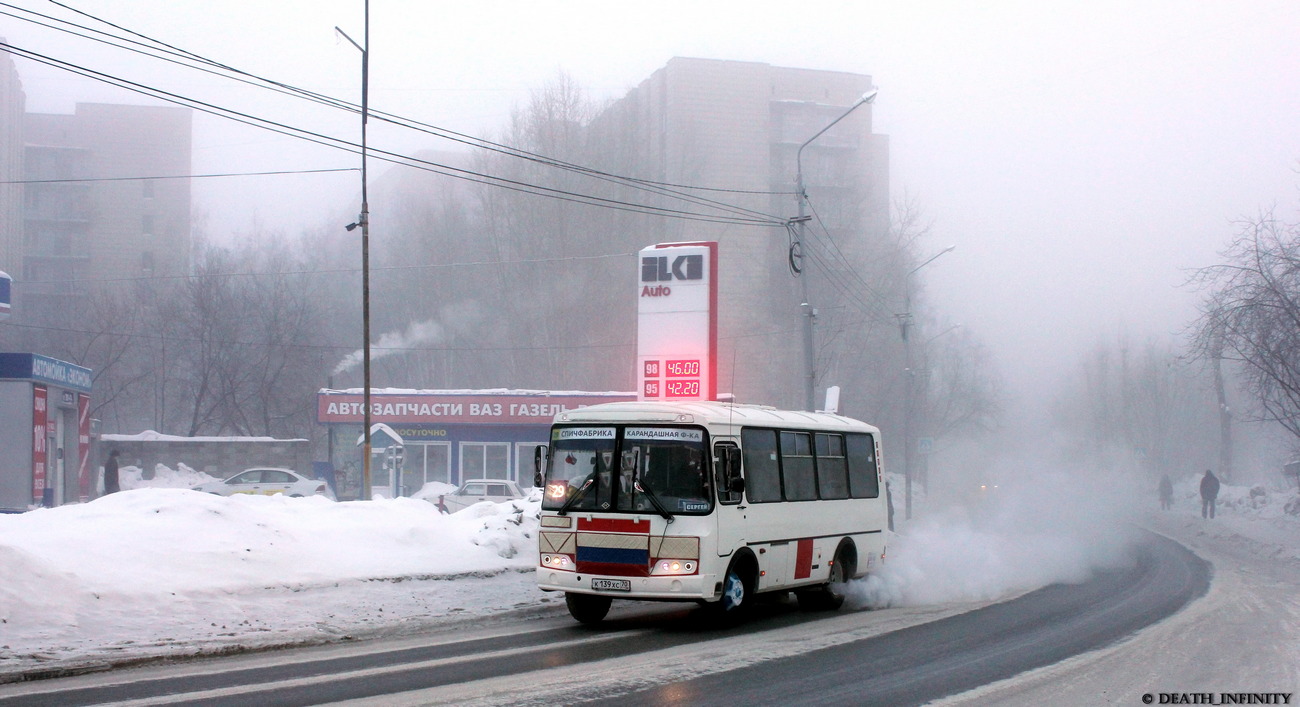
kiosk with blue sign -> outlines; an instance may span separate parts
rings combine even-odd
[[[16,512],[42,506],[50,507],[89,499],[94,492],[93,476],[89,468],[90,438],[90,394],[92,387],[92,370],[70,363],[33,353],[0,353],[0,447],[6,451],[0,458],[0,512]]]

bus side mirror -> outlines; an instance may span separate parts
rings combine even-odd
[[[547,459],[549,451],[547,445],[537,445],[534,454],[534,487],[542,487],[544,483],[544,466]]]
[[[730,478],[728,486],[728,490],[733,493],[743,493],[745,489],[745,482],[743,478],[737,475]]]

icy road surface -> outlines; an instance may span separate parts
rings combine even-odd
[[[1138,704],[1144,694],[1182,693],[1291,693],[1291,705],[1300,699],[1300,534],[1295,520],[1277,517],[1247,517],[1229,512],[1210,522],[1177,508],[1169,513],[1152,512],[1148,526],[1178,541],[1214,565],[1214,575],[1209,593],[1176,615],[1112,647],[1084,655],[937,703],[945,705],[1031,705]]]
[[[145,488],[81,504],[0,518],[0,682],[159,659],[437,631],[477,617],[563,612],[561,599],[536,591],[531,570],[535,551],[536,504],[481,504],[449,517],[423,500],[400,499],[353,503],[277,497],[219,497],[178,489]],[[914,608],[945,614],[1003,600],[1053,582],[1078,582],[1123,554],[1126,522],[1136,520],[1187,544],[1216,566],[1210,594],[1164,623],[1116,646],[986,688],[998,700],[1059,703],[1057,682],[1067,703],[1090,703],[1100,696],[1168,691],[1296,691],[1300,633],[1295,587],[1300,585],[1300,517],[1283,511],[1294,490],[1257,498],[1245,488],[1225,486],[1220,518],[1210,524],[1197,517],[1198,504],[1182,489],[1174,512],[1128,509],[1099,523],[1097,512],[1042,514],[1041,500],[1016,513],[934,512],[919,517],[892,541],[886,568],[853,587],[856,607]],[[977,692],[969,703],[988,699]]]

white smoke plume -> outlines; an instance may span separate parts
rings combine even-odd
[[[391,355],[402,353],[406,350],[417,346],[440,343],[445,339],[446,329],[434,319],[412,323],[403,331],[394,331],[385,333],[371,345],[371,361]],[[344,357],[333,371],[333,375],[342,374],[363,364],[364,351],[359,349]]]
[[[900,533],[891,537],[887,561],[864,580],[850,584],[850,603],[857,607],[879,608],[967,601],[985,601],[1058,582],[1073,583],[1084,581],[1094,570],[1118,566],[1130,561],[1129,547],[1134,537],[1130,521],[1136,515],[1132,504],[1138,496],[1122,478],[1106,473],[1075,474],[1042,468],[1034,475],[1006,480],[995,489],[990,485],[985,496],[964,504],[947,504],[929,509],[909,523],[900,519]]]

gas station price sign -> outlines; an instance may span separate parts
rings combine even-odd
[[[642,366],[643,380],[642,397],[648,399],[703,399],[701,381],[702,365],[700,359],[678,359],[664,360],[652,359],[643,361]]]
[[[701,362],[697,359],[693,360],[669,360],[665,362],[664,369],[666,377],[672,378],[699,377],[701,374]]]
[[[716,400],[717,278],[717,244],[713,242],[662,244],[644,249],[639,254],[637,365],[640,400]]]

